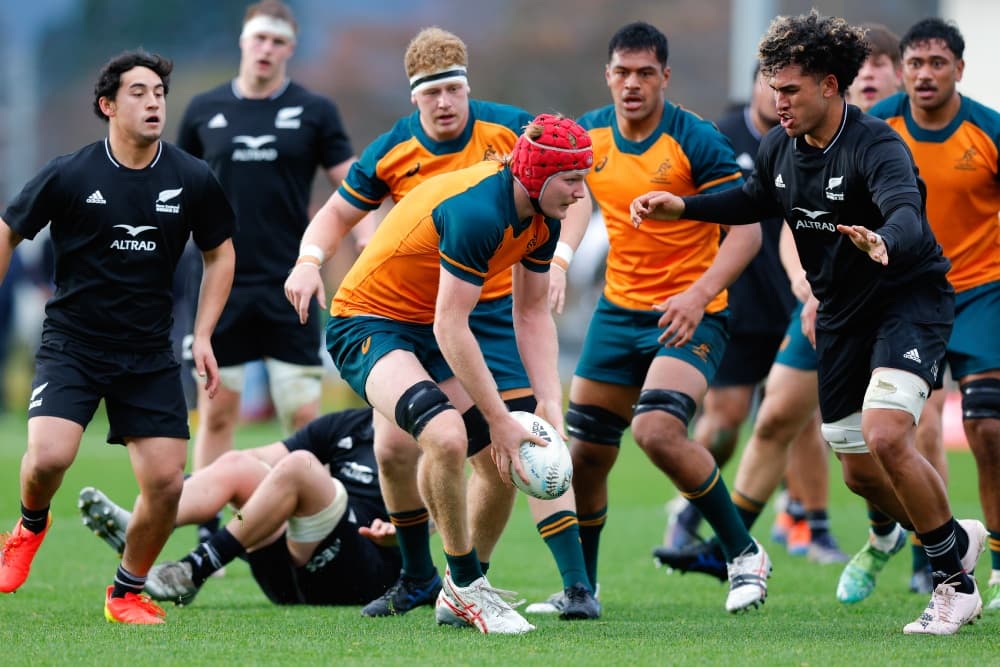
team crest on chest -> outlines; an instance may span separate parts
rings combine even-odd
[[[827,199],[833,201],[844,201],[844,176],[829,177],[824,194]]]
[[[275,119],[275,127],[281,129],[298,129],[301,125],[301,115],[303,111],[303,106],[296,106],[294,107],[285,107],[278,110]]]
[[[663,160],[659,165],[650,180],[652,183],[663,184],[671,184],[670,173],[673,164],[669,158]]]

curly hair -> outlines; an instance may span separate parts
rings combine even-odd
[[[141,49],[123,52],[108,61],[101,70],[94,91],[93,109],[98,118],[106,122],[110,120],[100,108],[100,98],[114,99],[121,85],[121,76],[135,67],[145,67],[151,70],[159,76],[163,84],[165,96],[169,91],[169,79],[173,66],[172,61],[157,54],[151,54]]]
[[[844,19],[823,16],[814,10],[808,14],[795,17],[781,16],[774,19],[759,45],[758,54],[761,70],[765,76],[771,77],[778,71],[790,65],[799,66],[804,74],[820,77],[832,75],[836,78],[839,92],[843,94],[855,78],[870,51],[864,28],[849,25]]]
[[[939,18],[926,18],[913,25],[905,34],[900,42],[900,52],[909,47],[926,43],[932,40],[938,40],[944,43],[957,59],[963,58],[965,44],[963,36],[955,24]]]
[[[455,66],[467,67],[468,61],[466,45],[457,35],[435,26],[423,29],[414,37],[407,47],[404,57],[404,64],[407,77],[411,78],[417,74],[440,71]]]

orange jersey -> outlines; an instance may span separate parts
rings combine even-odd
[[[997,170],[1000,156],[1000,114],[967,97],[962,97],[959,113],[946,128],[931,131],[920,128],[913,120],[907,95],[900,93],[872,107],[871,113],[886,120],[902,137],[912,152],[920,174],[927,186],[927,214],[931,226],[944,254],[953,263],[948,278],[958,293],[1000,279],[1000,175]]]
[[[335,316],[370,315],[406,322],[428,324],[433,322],[441,268],[468,282],[482,286],[488,280],[503,273],[511,274],[511,266],[519,262],[528,269],[541,272],[548,270],[560,231],[560,222],[537,214],[526,220],[518,219],[514,203],[513,180],[508,169],[492,160],[432,178],[415,188],[391,210],[341,284],[332,302],[331,314]]]
[[[683,292],[703,274],[715,259],[720,241],[719,225],[685,220],[668,222],[648,221],[636,230],[629,217],[629,204],[637,196],[651,190],[666,190],[681,196],[719,190],[740,185],[743,179],[731,145],[712,123],[666,101],[660,127],[645,141],[633,142],[623,138],[618,130],[613,105],[587,113],[578,122],[590,132],[594,151],[594,166],[587,177],[587,184],[602,213],[608,232],[610,247],[607,259],[605,296],[613,303],[624,308],[647,310],[671,296]],[[706,312],[719,312],[727,306],[727,296],[724,290],[709,303]]]
[[[397,202],[419,184],[434,176],[470,166],[482,161],[491,153],[502,155],[510,153],[521,131],[533,119],[529,113],[515,107],[486,101],[470,100],[468,122],[461,136],[447,141],[434,141],[423,131],[417,111],[399,120],[390,131],[382,135],[366,148],[339,189],[340,194],[355,207],[364,210],[374,210],[388,197]],[[493,278],[484,288],[482,300],[491,300],[511,294],[511,276],[509,272]]]

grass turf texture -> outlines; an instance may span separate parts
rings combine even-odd
[[[107,624],[102,615],[103,596],[118,563],[114,553],[81,525],[75,503],[80,487],[94,484],[120,503],[129,504],[136,490],[124,449],[103,444],[107,426],[100,417],[89,427],[79,454],[53,503],[54,523],[26,584],[16,594],[0,596],[0,663],[7,666],[48,664],[109,665],[291,664],[296,665],[362,664],[529,665],[692,665],[991,664],[996,660],[1000,614],[989,615],[951,638],[903,636],[901,626],[919,616],[927,598],[907,592],[911,561],[907,548],[888,564],[872,597],[856,606],[842,606],[833,597],[840,566],[819,566],[791,556],[767,539],[773,514],[769,506],[754,531],[775,561],[768,602],[762,609],[733,617],[724,611],[725,585],[700,574],[669,574],[653,567],[649,549],[660,541],[664,520],[663,504],[675,491],[629,440],[611,477],[609,521],[602,537],[600,572],[604,612],[600,621],[566,622],[550,616],[530,616],[538,630],[521,637],[491,636],[435,625],[431,608],[421,608],[400,618],[370,619],[360,617],[359,608],[279,607],[269,604],[256,587],[244,562],[234,561],[223,579],[211,579],[190,608],[167,607],[168,624],[152,628]],[[516,590],[529,601],[542,600],[561,586],[555,566],[534,528],[523,495],[492,560],[491,581],[499,587]],[[0,529],[8,531],[18,517],[18,470],[27,431],[22,413],[0,416]],[[831,457],[831,515],[833,531],[846,551],[854,552],[865,540],[866,519],[862,501],[848,492]],[[973,458],[966,452],[949,453],[951,498],[956,517],[980,517]],[[250,425],[239,430],[238,447],[250,447],[278,439],[274,425]],[[179,559],[195,542],[193,527],[177,530],[162,557]],[[990,571],[986,553],[977,567],[981,589]],[[434,558],[443,573],[443,555],[434,537]]]

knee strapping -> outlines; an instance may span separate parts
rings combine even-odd
[[[628,426],[628,421],[615,413],[597,406],[577,404],[571,401],[565,419],[567,433],[570,437],[586,442],[603,445],[619,446],[623,432]]]
[[[489,425],[479,408],[474,405],[461,415],[465,426],[468,440],[467,457],[471,457],[483,450],[490,444],[491,440]]]
[[[343,484],[335,478],[331,478],[335,491],[335,496],[330,505],[317,513],[306,517],[289,517],[287,524],[287,540],[304,543],[319,542],[329,535],[336,527],[346,513],[348,501],[348,494]]]
[[[862,409],[893,409],[908,412],[914,417],[914,423],[918,423],[924,405],[929,395],[930,387],[925,381],[915,374],[905,371],[889,368],[883,368],[873,372],[865,394]]]
[[[867,453],[869,450],[862,434],[861,425],[862,413],[859,411],[831,423],[823,423],[821,427],[821,434],[833,450],[840,453],[857,454]]]
[[[962,402],[962,412],[963,420],[988,419],[1000,419],[1000,379],[992,378],[986,378],[969,382],[961,386]]]
[[[396,423],[416,439],[434,416],[446,410],[454,409],[444,392],[432,381],[421,381],[408,388],[400,398],[395,408],[395,415]]]
[[[286,433],[291,433],[294,429],[294,414],[305,405],[318,402],[321,397],[323,366],[304,366],[292,364],[274,359],[266,359],[265,364],[269,379],[272,401],[280,421]]]
[[[679,391],[659,389],[648,389],[640,392],[639,398],[634,410],[635,415],[653,411],[662,411],[677,417],[687,427],[696,410],[696,403],[694,399]]]
[[[471,457],[483,450],[492,442],[488,423],[477,406],[473,406],[461,415],[465,425],[468,441],[467,457]],[[509,412],[520,411],[533,413],[537,406],[537,402],[534,396],[529,395],[505,400],[505,404]]]

